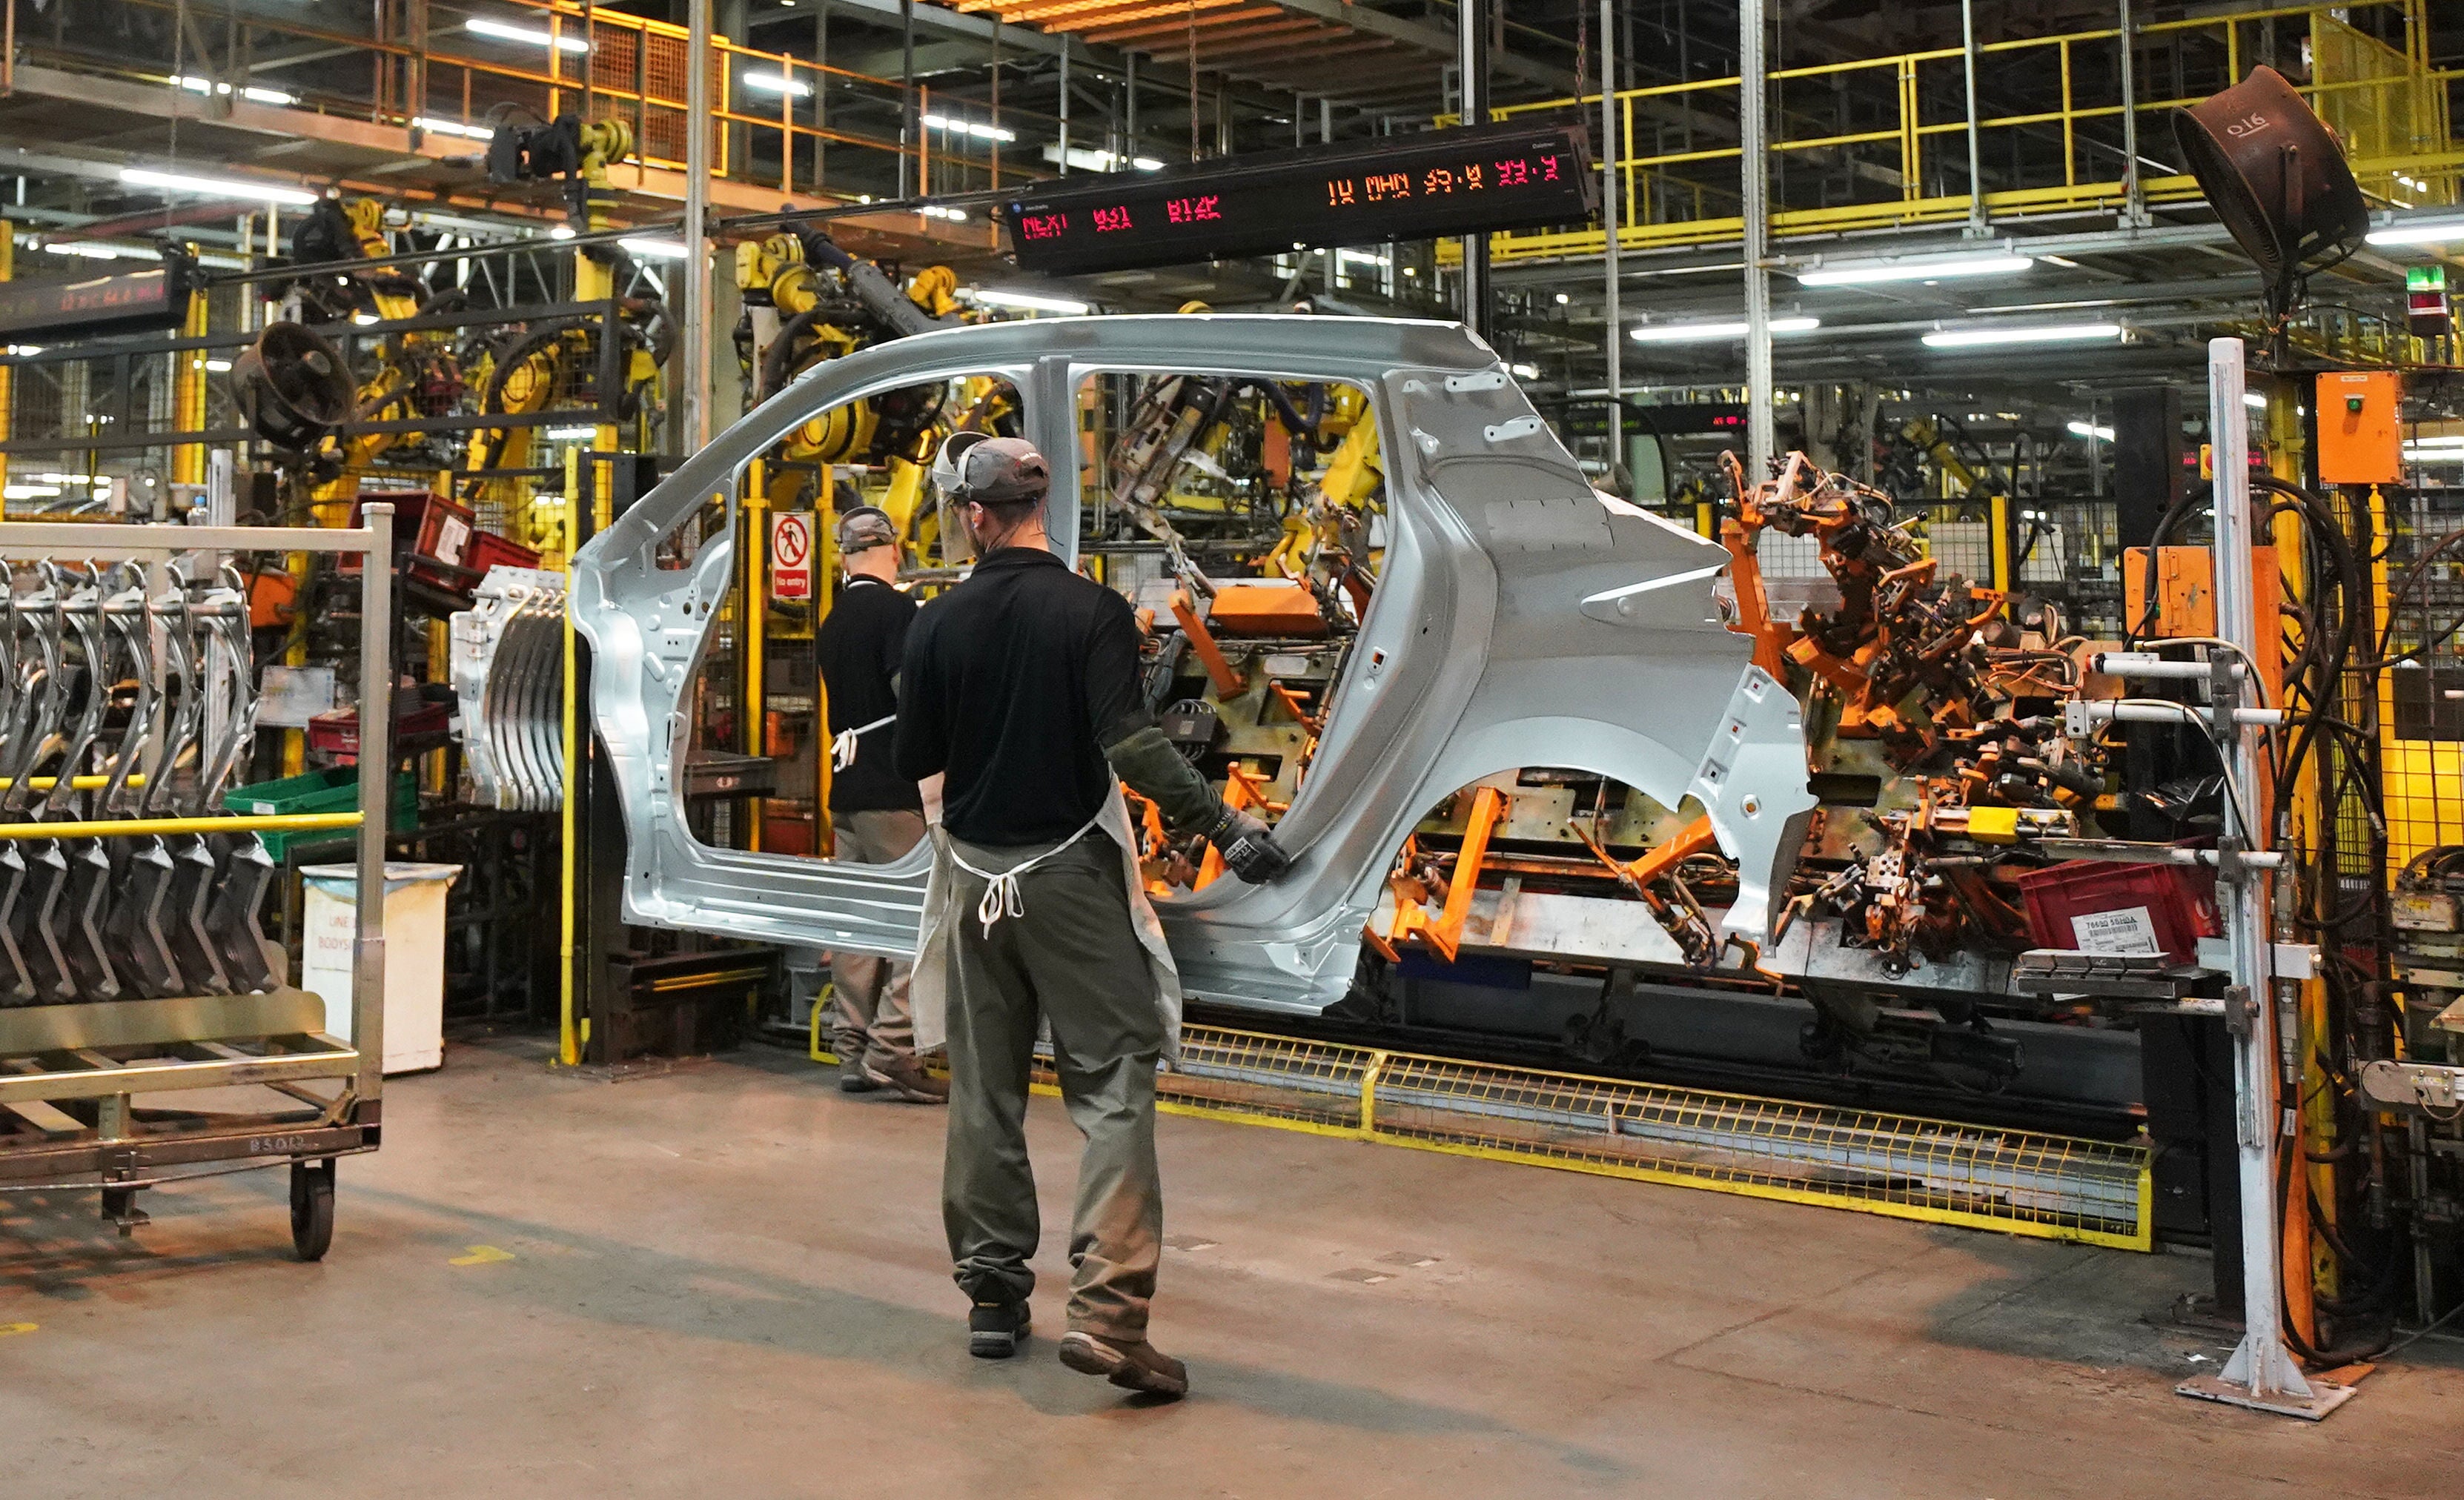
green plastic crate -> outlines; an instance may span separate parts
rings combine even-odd
[[[352,811],[358,804],[358,771],[344,766],[234,789],[226,793],[222,800],[226,811],[253,815],[288,815]],[[401,772],[394,777],[389,828],[400,833],[416,827],[417,806],[416,781],[412,773]],[[260,835],[271,858],[282,861],[294,841],[329,839],[337,835],[349,837],[349,830],[339,830],[332,833],[270,831]]]

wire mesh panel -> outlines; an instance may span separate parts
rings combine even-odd
[[[1193,1025],[1183,1030],[1181,1063],[1157,1076],[1161,1109],[1353,1136],[1383,1142],[2143,1250],[2153,1243],[2149,1157],[2145,1144],[2108,1142],[1437,1058]],[[1040,1054],[1034,1082],[1048,1093],[1057,1080]]]
[[[2385,808],[2390,874],[2428,849],[2464,841],[2464,541],[2441,546],[2464,525],[2464,489],[2418,489],[2385,500],[2381,632],[2386,643],[2379,689]]]

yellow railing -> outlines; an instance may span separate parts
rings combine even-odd
[[[2157,42],[2198,54],[2200,74],[2237,80],[2262,58],[2261,38],[2273,31],[2275,55],[2288,59],[2310,48],[2313,77],[2300,91],[2345,140],[2363,188],[2389,205],[2454,204],[2464,154],[2449,120],[2445,85],[2464,72],[2429,65],[2426,0],[2361,0],[2348,8],[2287,7],[2135,27],[2142,56]],[[1849,153],[1859,180],[1881,189],[1846,202],[1776,209],[1771,217],[1773,239],[1968,219],[1970,193],[1925,190],[1929,170],[1966,184],[1965,52],[1953,46],[1881,57],[1780,69],[1768,76],[1777,116],[1770,155],[1775,163],[1814,153]],[[2058,81],[2058,108],[1979,118],[1980,153],[1989,172],[2011,172],[2024,142],[2036,148],[2020,184],[1985,194],[1989,218],[2125,208],[2131,186],[2121,170],[2120,31],[2106,29],[1983,44],[1978,51],[1996,67],[2036,61]],[[1619,245],[1628,250],[1739,240],[1736,144],[1686,145],[1621,158]],[[1626,142],[1683,132],[1686,120],[1726,127],[1738,118],[1740,79],[1730,76],[1618,91],[1613,98]],[[2141,160],[2174,158],[2168,114],[2213,92],[2176,97],[2143,76],[2133,104]],[[1600,228],[1493,235],[1493,254],[1501,259],[1600,253],[1606,239]],[[1819,126],[1792,102],[1790,84],[1822,82],[1832,100],[1890,101],[1859,129],[1843,105]],[[1596,95],[1498,108],[1496,120],[1555,115],[1598,124],[1601,98]],[[2366,11],[2398,12],[2407,42],[2402,50],[2375,40],[2344,20]],[[2200,196],[2187,174],[2141,179],[2142,201],[2161,205]],[[2058,164],[2046,148],[2058,132]]]
[[[405,126],[424,120],[447,138],[486,126],[493,108],[513,103],[546,120],[567,112],[592,119],[620,119],[633,127],[638,163],[677,172],[685,166],[689,33],[680,26],[562,0],[503,0],[489,17],[546,35],[535,61],[477,54],[528,45],[471,33],[440,12],[419,39],[395,8],[372,30],[346,29],[253,12],[241,21],[253,42],[287,40],[350,49],[368,62],[365,87],[332,84],[303,91],[283,73],[244,80],[308,112]],[[950,192],[1041,178],[1051,170],[1041,159],[961,131],[921,129],[916,141],[818,122],[817,95],[834,117],[867,108],[875,121],[895,120],[903,101],[900,81],[713,37],[712,119],[722,125],[711,142],[715,175],[787,191],[822,192],[831,147],[913,158],[910,181],[927,191]],[[19,28],[25,61],[73,71],[103,71],[137,81],[163,82],[170,62],[46,48],[42,34]],[[969,103],[946,113],[1038,141],[1057,135],[1057,120],[1007,104],[996,111]],[[169,16],[178,0],[130,0]],[[775,91],[745,87],[752,75],[780,80]],[[919,86],[916,114],[941,113]],[[208,68],[191,60],[187,73],[202,76]]]

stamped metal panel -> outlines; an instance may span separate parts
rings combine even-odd
[[[579,555],[574,591],[577,624],[597,651],[593,707],[623,795],[632,851],[625,881],[627,918],[758,939],[900,954],[913,951],[926,858],[922,849],[893,866],[858,866],[705,847],[689,837],[676,793],[687,732],[679,705],[731,573],[727,546],[707,548],[688,573],[660,573],[649,562],[657,541],[795,424],[843,400],[952,374],[1008,374],[1027,400],[1029,431],[1048,452],[1074,452],[1074,382],[1096,370],[1254,374],[1352,381],[1375,392],[1387,471],[1390,540],[1382,578],[1306,783],[1277,833],[1296,859],[1288,877],[1264,888],[1230,880],[1158,905],[1190,993],[1252,1008],[1315,1011],[1342,997],[1393,852],[1436,800],[1481,777],[1533,763],[1585,770],[1622,780],[1669,806],[1701,795],[1723,846],[1748,866],[1731,928],[1759,937],[1789,818],[1812,807],[1793,701],[1748,663],[1751,642],[1722,628],[1710,589],[1726,556],[1715,545],[1595,492],[1485,346],[1455,323],[1270,316],[1073,318],[979,326],[903,339],[820,366],[694,457]],[[1056,466],[1052,532],[1075,536],[1076,466]]]

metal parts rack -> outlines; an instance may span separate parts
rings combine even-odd
[[[138,1190],[195,1177],[289,1163],[294,1247],[303,1260],[322,1257],[332,1238],[336,1159],[377,1149],[381,1125],[385,955],[382,901],[361,901],[356,914],[350,1041],[326,1034],[322,1000],[281,982],[279,963],[220,966],[208,957],[148,968],[133,952],[146,934],[111,921],[86,923],[96,966],[61,965],[20,1005],[0,997],[0,1192],[99,1188],[103,1214],[128,1234],[147,1217],[134,1206]],[[215,730],[220,750],[208,754],[199,724],[218,707],[186,635],[143,602],[132,643],[157,628],[176,667],[138,652],[128,680],[134,728],[107,757],[96,732],[123,680],[91,625],[81,632],[85,712],[63,748],[55,777],[33,776],[55,744],[24,692],[13,701],[11,777],[55,793],[30,805],[21,793],[0,802],[0,933],[8,934],[10,967],[28,972],[17,952],[51,941],[55,900],[28,909],[44,863],[63,854],[110,871],[107,843],[156,839],[127,862],[133,867],[173,840],[193,869],[162,878],[193,915],[220,897],[246,902],[264,887],[232,879],[254,837],[217,857],[213,839],[275,831],[358,829],[359,889],[382,890],[392,668],[389,641],[392,507],[371,503],[362,529],[19,524],[0,525],[0,560],[149,564],[162,576],[174,557],[245,551],[363,554],[380,563],[363,568],[360,807],[356,812],[267,816],[148,815],[167,784],[187,774],[179,732],[144,744],[151,707],[179,676],[178,723],[196,743],[197,805],[253,727],[236,695]],[[55,648],[16,674],[45,708],[65,715],[73,671]],[[245,1087],[269,1091],[255,1110],[169,1108],[160,1095]],[[99,793],[80,817],[44,822],[75,791]],[[133,871],[98,900],[126,906],[146,877]],[[53,590],[34,605],[66,620],[80,602]],[[143,761],[146,798],[117,801]],[[251,667],[244,647],[227,664],[244,687]],[[17,599],[0,644],[13,658]],[[87,752],[106,774],[77,775]],[[187,625],[184,583],[173,606]]]

